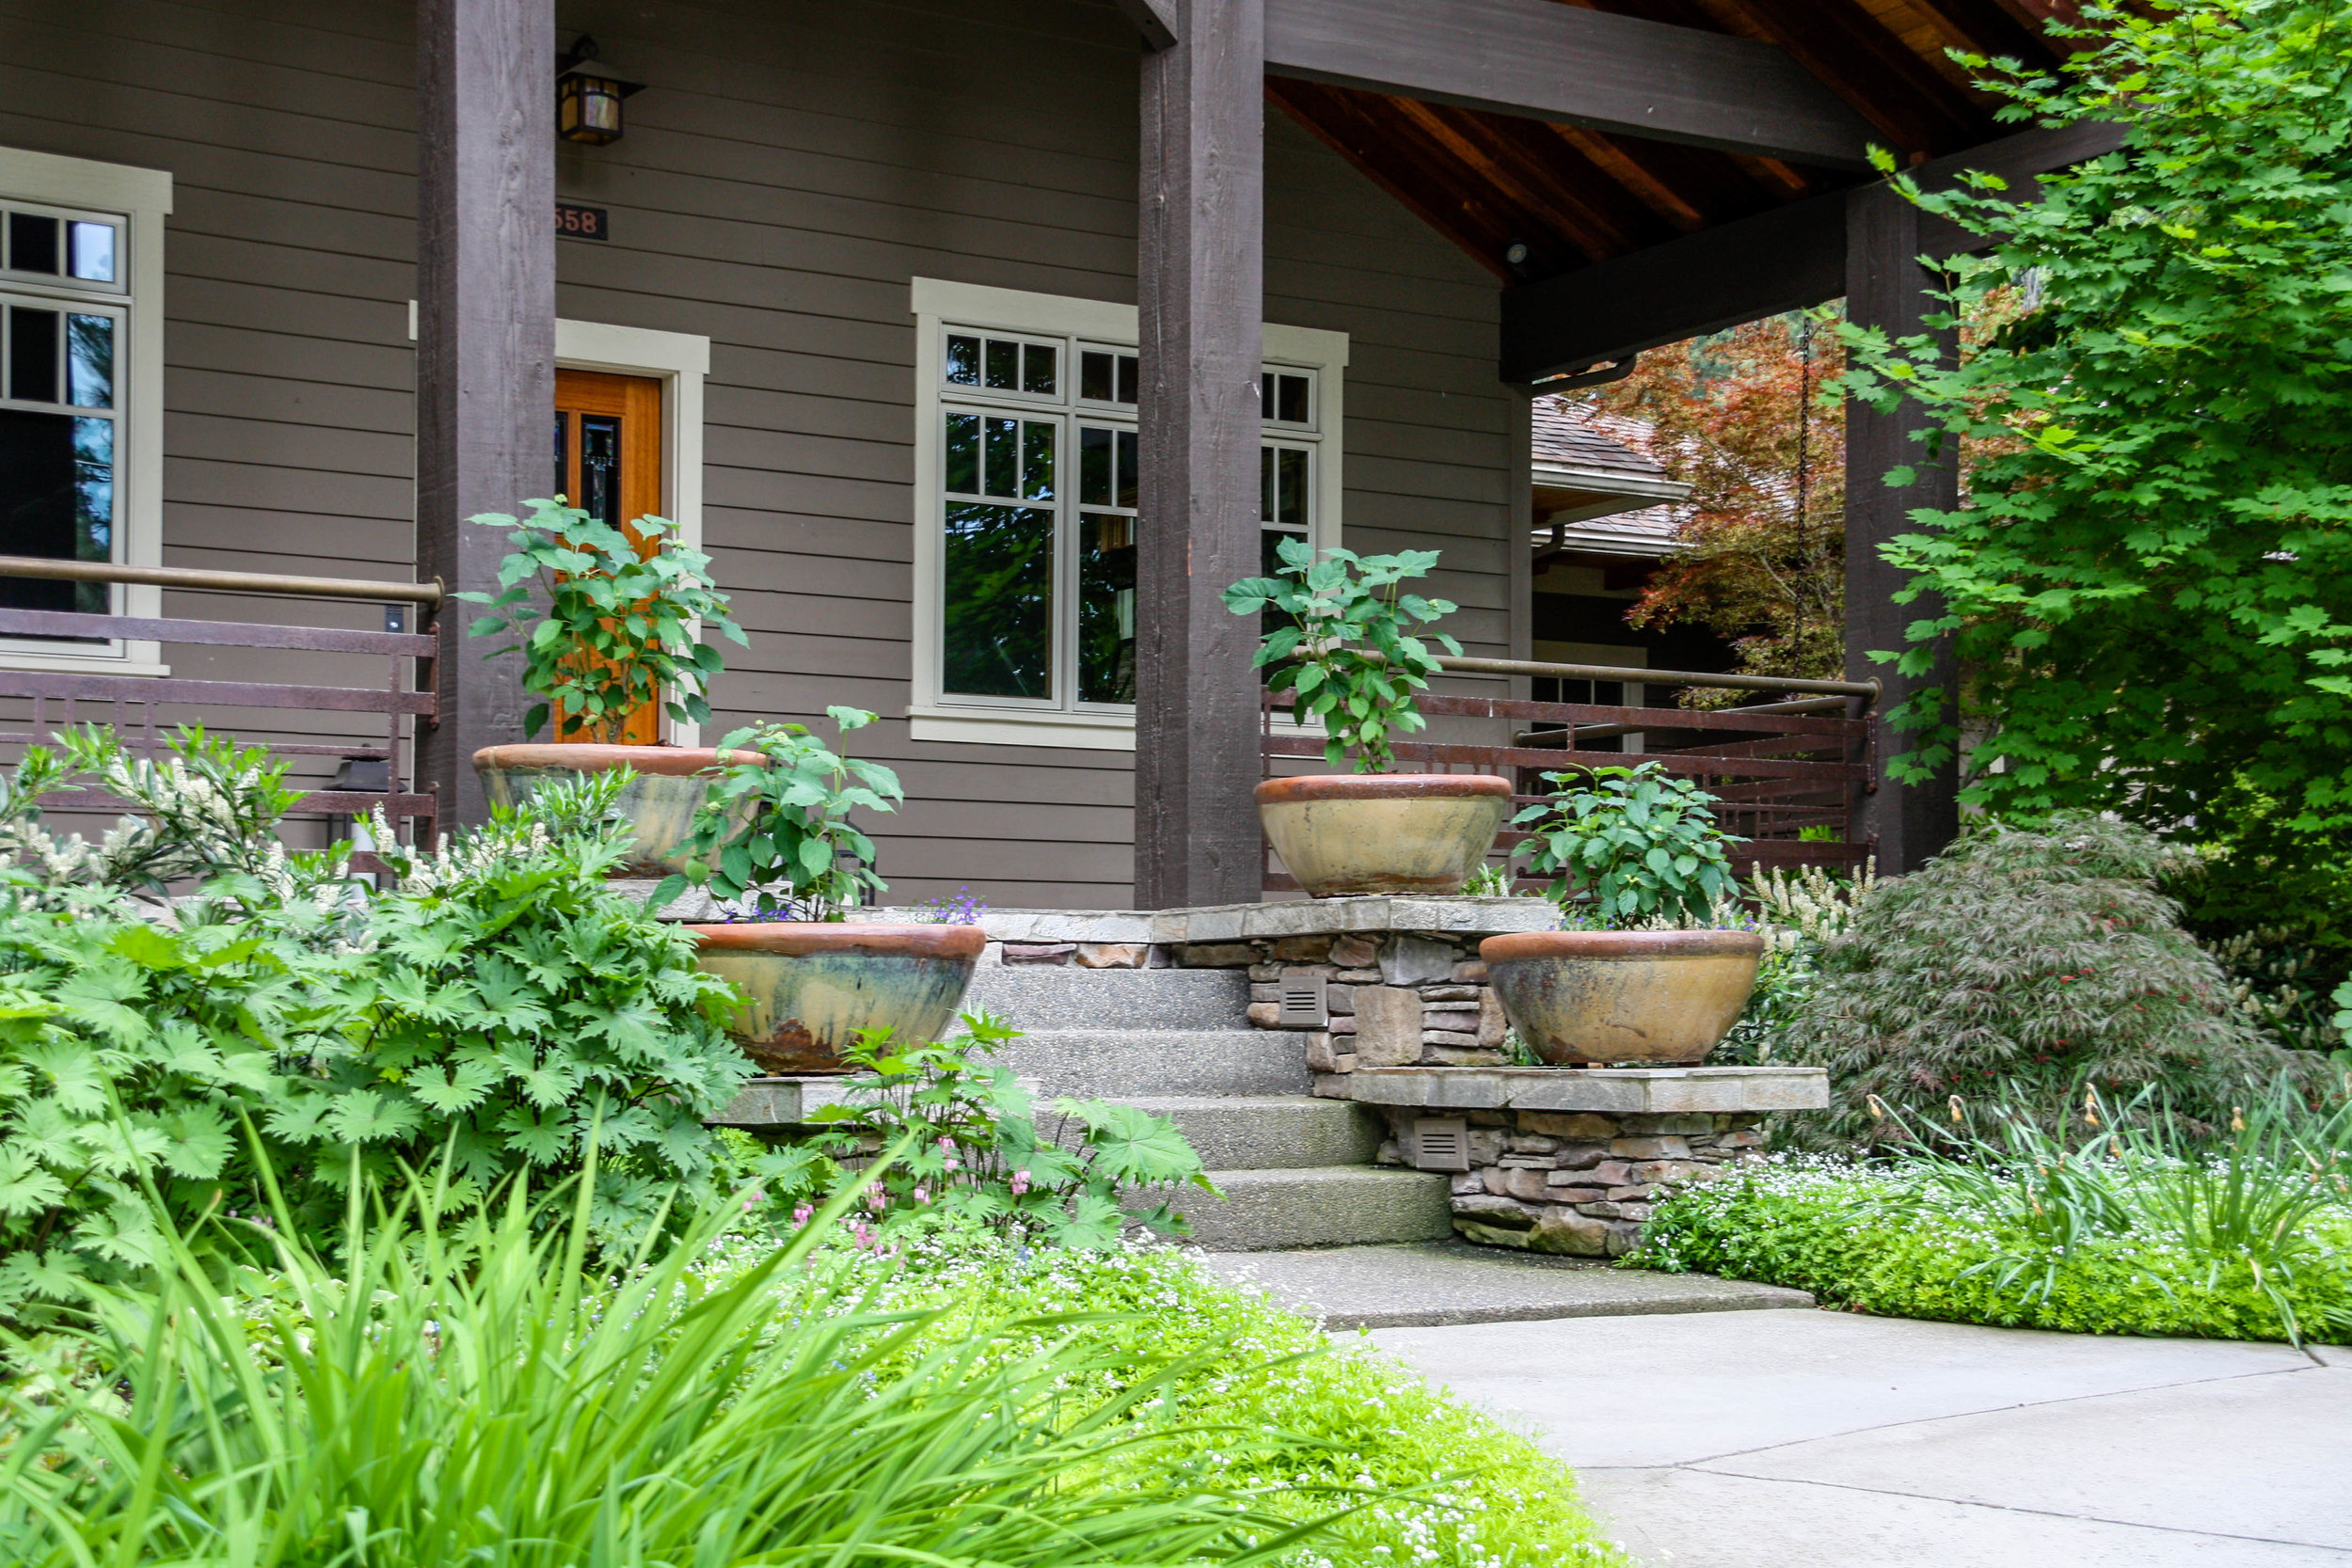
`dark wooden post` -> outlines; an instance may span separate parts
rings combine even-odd
[[[1173,9],[1177,41],[1145,56],[1142,69],[1139,269],[1142,486],[1136,790],[1136,899],[1145,909],[1253,901],[1262,894],[1263,850],[1251,790],[1260,777],[1258,679],[1250,665],[1258,626],[1223,607],[1223,589],[1260,570],[1259,470],[1263,295],[1263,0],[1189,0]]]
[[[421,579],[440,578],[452,591],[493,589],[505,535],[463,520],[481,512],[515,513],[521,499],[551,490],[554,331],[554,20],[552,0],[418,0],[419,64],[417,569]],[[439,791],[443,828],[484,820],[487,806],[469,758],[480,746],[522,739],[518,659],[485,660],[465,636],[472,607],[448,604],[440,613],[439,723],[419,739],[419,787]]]
[[[1887,729],[1883,717],[1921,686],[1935,686],[1956,702],[1957,665],[1946,643],[1931,674],[1914,680],[1868,658],[1870,650],[1905,650],[1905,627],[1940,610],[1925,598],[1899,606],[1891,599],[1907,576],[1882,560],[1877,545],[1913,527],[1908,515],[1915,508],[1950,509],[1958,503],[1958,461],[1948,453],[1930,467],[1923,446],[1908,436],[1926,421],[1915,408],[1883,415],[1857,403],[1848,405],[1846,441],[1846,654],[1849,678],[1882,680],[1885,692],[1873,710],[1873,744],[1881,773],[1862,797],[1857,832],[1875,839],[1880,871],[1894,874],[1915,870],[1945,847],[1958,831],[1956,768],[1948,764],[1925,784],[1899,784],[1883,774],[1885,759],[1913,744],[1908,733]],[[1847,307],[1850,319],[1899,338],[1925,331],[1921,319],[1937,306],[1925,293],[1934,280],[1915,261],[1921,250],[1917,210],[1882,184],[1856,191],[1848,198]],[[1897,488],[1883,483],[1888,471],[1908,464],[1917,471],[1915,483]]]

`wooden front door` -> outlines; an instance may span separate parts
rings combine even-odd
[[[661,383],[652,378],[561,369],[556,373],[555,487],[569,502],[644,543],[628,525],[641,516],[661,513]],[[651,706],[629,716],[621,738],[627,744],[655,744],[660,739],[661,715]],[[593,738],[584,733],[555,737],[578,742]]]

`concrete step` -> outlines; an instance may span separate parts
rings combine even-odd
[[[966,1011],[985,1009],[1004,1017],[1024,1030],[1232,1030],[1246,1026],[1249,984],[1245,970],[1093,970],[1073,966],[1014,964],[984,966],[976,972],[962,1006]]]
[[[1295,1033],[1248,1028],[1138,1030],[1098,1028],[1087,1029],[1040,1029],[1002,1047],[994,1058],[1037,1085],[1041,1094],[1120,1100],[1157,1096],[1196,1097],[1307,1095],[1311,1087],[1302,1038]]]
[[[1124,1102],[1173,1119],[1211,1172],[1368,1164],[1375,1156],[1385,1130],[1379,1117],[1348,1101],[1296,1096],[1252,1095],[1225,1097],[1144,1096],[1127,1098]]]
[[[1452,1234],[1449,1179],[1441,1174],[1360,1166],[1327,1166],[1312,1168],[1220,1170],[1213,1176],[1224,1200],[1193,1188],[1171,1200],[1192,1224],[1194,1243],[1215,1251],[1251,1252],[1283,1248],[1329,1247],[1436,1240]]]
[[[1454,1241],[1272,1252],[1234,1249],[1206,1257],[1207,1267],[1238,1282],[1257,1285],[1295,1310],[1320,1317],[1333,1329],[1417,1327],[1571,1318],[1810,1307],[1815,1298],[1801,1291],[1705,1275],[1621,1269],[1597,1260],[1548,1257]]]

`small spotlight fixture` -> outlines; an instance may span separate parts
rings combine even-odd
[[[624,133],[623,100],[643,89],[643,84],[623,81],[596,63],[600,52],[593,37],[583,35],[558,60],[557,130],[563,139],[596,147],[619,140]]]
[[[1503,251],[1503,259],[1507,264],[1515,268],[1523,267],[1528,263],[1532,254],[1529,245],[1516,241],[1509,244]]]

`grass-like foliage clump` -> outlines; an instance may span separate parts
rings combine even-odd
[[[2352,1109],[2313,1117],[2283,1085],[2233,1111],[2229,1130],[2216,1141],[2190,1140],[2177,1119],[2141,1105],[2112,1107],[2093,1091],[2057,1126],[2013,1110],[1995,1111],[1983,1129],[1956,1098],[1946,1127],[1915,1126],[1900,1156],[1868,1164],[1802,1155],[1743,1164],[1724,1180],[1677,1190],[1658,1208],[1633,1265],[1699,1271],[1806,1289],[1826,1302],[1885,1315],[2078,1332],[2290,1340],[2352,1340]]]
[[[2158,1084],[2183,1117],[2208,1129],[2226,1121],[2245,1078],[2325,1070],[2318,1057],[2287,1052],[2262,1038],[2237,1006],[2218,964],[2180,927],[2178,904],[2157,891],[2157,879],[2183,866],[2187,854],[2142,828],[2088,814],[2064,814],[2039,827],[1994,825],[1966,834],[1923,870],[1879,886],[1854,909],[1843,933],[1824,944],[1810,995],[1774,1044],[1772,1060],[1826,1066],[1835,1100],[1824,1118],[1791,1118],[1790,1136],[1844,1148],[1900,1135],[1895,1123],[1872,1117],[1870,1098],[1897,1104],[1994,1091],[2050,1111],[2070,1100],[2080,1082],[2128,1093]]]
[[[87,1326],[13,1347],[15,1379],[0,1395],[0,1560],[46,1568],[110,1561],[262,1568],[365,1563],[372,1568],[583,1568],[778,1563],[1077,1568],[1096,1564],[1627,1568],[1577,1510],[1565,1470],[1369,1352],[1331,1353],[1307,1323],[1218,1284],[1169,1251],[1032,1252],[947,1222],[888,1249],[850,1242],[847,1192],[789,1243],[725,1232],[734,1206],[719,1204],[610,1273],[595,1268],[588,1200],[573,1198],[567,1224],[531,1212],[518,1189],[487,1216],[442,1228],[431,1184],[414,1181],[385,1213],[354,1207],[340,1262],[307,1248],[280,1208],[271,1270],[220,1270],[179,1235],[152,1284],[95,1289]]]

